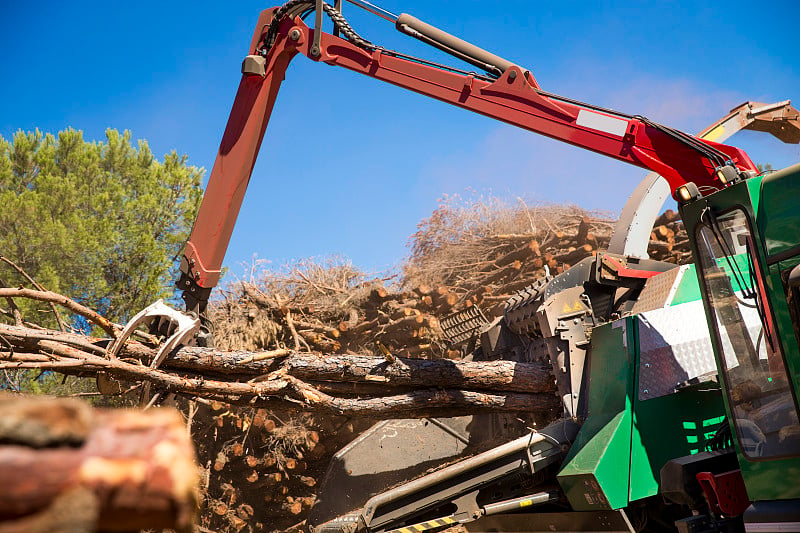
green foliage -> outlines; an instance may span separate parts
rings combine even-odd
[[[203,169],[187,165],[187,157],[171,152],[158,162],[144,140],[133,146],[130,133],[108,129],[105,142],[86,142],[81,132],[70,128],[55,135],[19,131],[10,142],[0,137],[0,234],[0,254],[12,260],[46,288],[67,295],[116,321],[123,321],[156,299],[173,295],[174,259],[187,239],[200,202]],[[53,326],[52,316],[40,314],[31,316],[35,311],[30,303],[18,302],[28,321]],[[25,282],[3,264],[0,269],[2,281],[15,284]]]

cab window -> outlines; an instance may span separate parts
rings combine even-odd
[[[712,326],[720,345],[720,357],[737,437],[741,449],[748,458],[757,459],[800,454],[800,423],[778,340],[776,336],[766,294],[755,257],[755,248],[746,213],[739,208],[714,217],[708,209],[704,214],[702,222],[697,228],[698,267],[704,282],[704,290],[714,316]]]

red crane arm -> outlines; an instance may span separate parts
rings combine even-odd
[[[316,61],[345,68],[564,142],[657,172],[665,178],[673,191],[687,182],[693,182],[699,187],[721,188],[722,184],[716,176],[717,166],[700,152],[646,119],[614,114],[544,93],[530,72],[512,65],[496,80],[439,68],[377,49],[369,50],[331,34],[320,32],[318,50],[315,45],[315,31],[299,18],[279,20],[275,42],[266,55],[265,75],[243,75],[191,237],[185,249],[178,286],[183,289],[188,309],[195,308],[199,298],[202,308],[210,290],[218,282],[221,266],[270,115],[290,60],[298,53]],[[755,170],[755,166],[746,153],[737,148],[698,139],[698,143],[714,148],[741,171]],[[277,7],[261,12],[250,48],[250,54],[257,54]]]

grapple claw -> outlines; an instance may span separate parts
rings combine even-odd
[[[160,299],[138,313],[128,322],[112,345],[107,349],[106,353],[109,358],[116,357],[126,341],[140,325],[157,321],[158,330],[167,332],[168,337],[160,346],[156,355],[150,365],[151,368],[157,368],[168,354],[178,346],[188,344],[201,327],[200,319],[187,315],[168,306]]]

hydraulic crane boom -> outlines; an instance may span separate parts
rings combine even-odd
[[[314,61],[345,68],[440,100],[462,108],[656,172],[666,179],[673,194],[680,186],[692,182],[700,189],[719,189],[732,181],[755,174],[755,165],[743,151],[733,147],[699,139],[653,122],[643,117],[625,115],[544,92],[529,71],[425,24],[408,15],[394,17],[398,29],[485,69],[487,74],[460,71],[380,48],[359,37],[349,26],[338,10],[322,2],[293,0],[281,7],[268,9],[261,13],[251,42],[250,51],[242,66],[243,74],[193,231],[185,249],[178,286],[181,290],[188,310],[203,312],[210,291],[218,282],[222,263],[274,103],[289,63],[299,53]],[[347,39],[320,31],[323,10],[333,19],[336,29]],[[316,7],[316,28],[307,27],[300,15]]]

